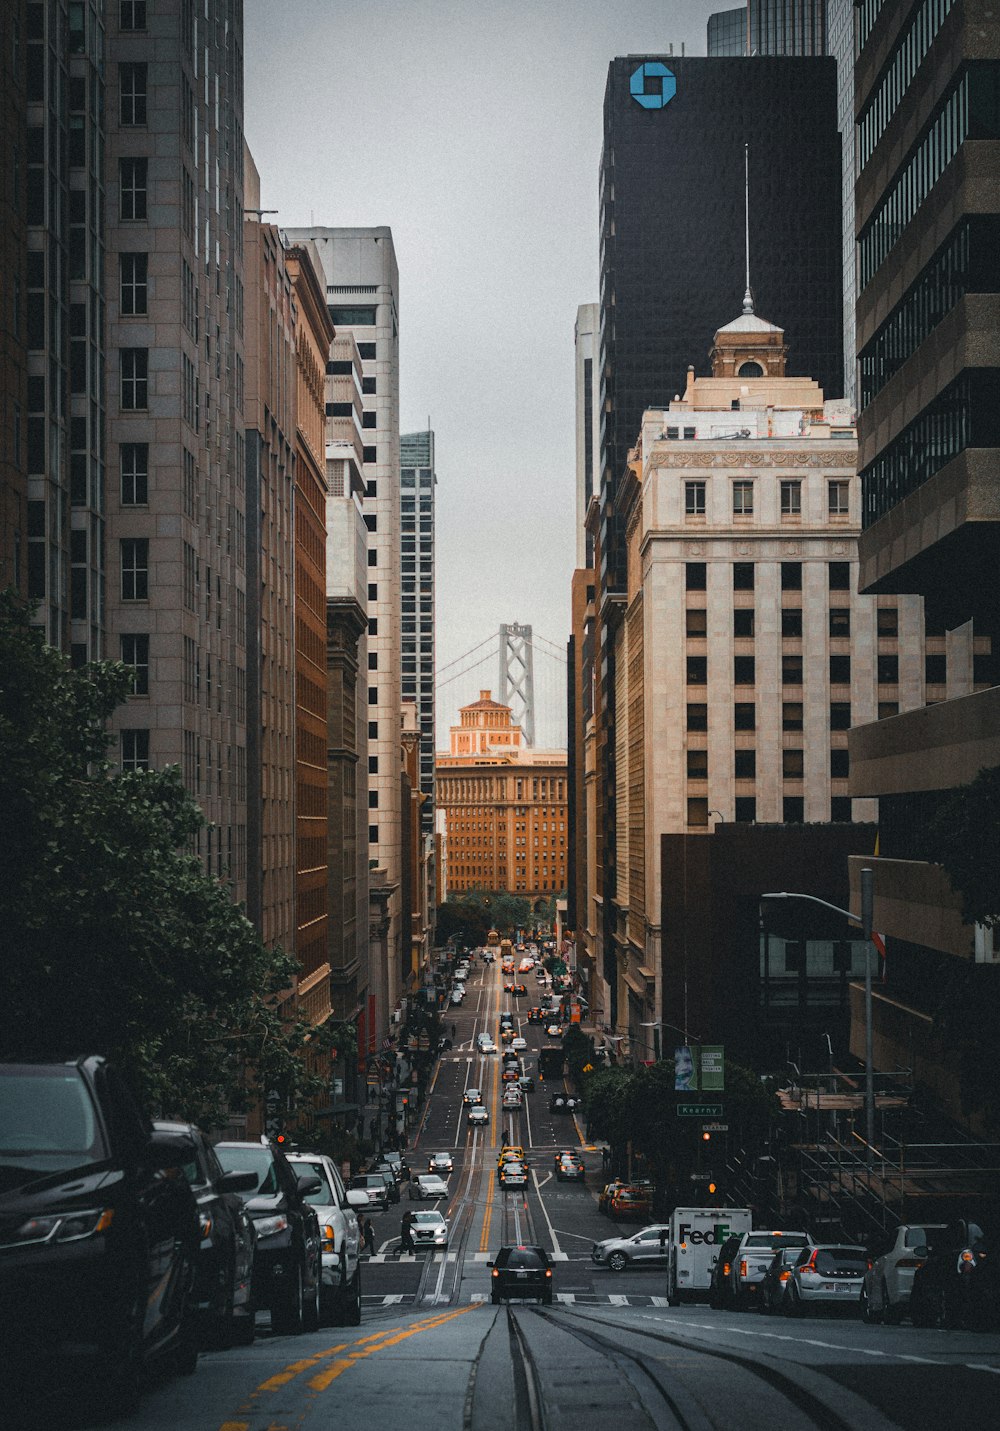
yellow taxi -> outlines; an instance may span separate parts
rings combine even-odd
[[[515,1145],[503,1145],[500,1150],[498,1158],[498,1167],[502,1166],[505,1162],[512,1161],[525,1162],[526,1158],[524,1150],[521,1146]]]

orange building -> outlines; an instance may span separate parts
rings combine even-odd
[[[532,899],[551,898],[566,888],[568,837],[566,751],[536,750],[527,744],[522,728],[512,722],[510,707],[492,700],[490,690],[483,690],[478,701],[460,709],[460,724],[450,729],[450,750],[436,756],[436,795],[438,811],[442,812],[447,853],[447,897],[475,889],[509,891]]]

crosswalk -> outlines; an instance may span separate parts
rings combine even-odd
[[[554,1292],[554,1303],[572,1306],[653,1307],[668,1307],[668,1300],[665,1296]],[[418,1298],[413,1292],[381,1295],[362,1295],[363,1306],[373,1308],[383,1306],[387,1307],[414,1304]],[[473,1292],[468,1295],[468,1302],[472,1304],[488,1302],[490,1293]]]
[[[401,1254],[397,1251],[386,1251],[365,1256],[362,1260],[370,1264],[400,1263],[409,1264],[415,1263],[422,1264],[427,1260],[427,1254],[423,1252],[416,1254]],[[488,1262],[494,1254],[489,1251],[478,1251],[470,1255],[466,1254],[466,1261],[484,1264]],[[569,1254],[560,1251],[548,1253],[550,1262],[566,1262],[573,1260],[590,1262],[590,1258],[579,1258],[571,1259]],[[458,1256],[457,1252],[447,1251],[444,1256],[448,1262],[454,1262]]]

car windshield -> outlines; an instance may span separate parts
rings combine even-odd
[[[55,1172],[102,1160],[108,1155],[90,1094],[77,1070],[27,1065],[12,1065],[0,1068],[0,1187],[15,1188],[25,1173]]]
[[[816,1254],[815,1263],[816,1271],[824,1276],[834,1272],[864,1274],[868,1265],[866,1256],[861,1249],[844,1248],[820,1249]]]
[[[905,1239],[905,1247],[910,1248],[925,1246],[932,1251],[948,1245],[947,1228],[943,1226],[932,1226],[920,1227],[916,1226],[908,1229]]]
[[[258,1179],[256,1188],[240,1193],[241,1198],[245,1201],[260,1194],[273,1195],[279,1191],[276,1168],[270,1150],[262,1145],[233,1145],[219,1144],[215,1150],[224,1171],[253,1171]]]
[[[304,1177],[315,1176],[320,1180],[321,1186],[316,1192],[305,1195],[304,1201],[315,1206],[331,1206],[335,1200],[333,1192],[329,1185],[326,1169],[321,1162],[302,1162],[296,1161],[293,1165],[293,1170],[297,1177]]]
[[[808,1241],[807,1235],[803,1233],[757,1233],[748,1237],[744,1246],[750,1250],[768,1250],[776,1251],[784,1247],[789,1247],[801,1249],[807,1245]]]
[[[444,1223],[444,1219],[441,1214],[436,1212],[425,1211],[413,1213],[413,1222],[420,1225],[427,1226],[439,1226]]]
[[[497,1265],[504,1265],[512,1269],[532,1269],[536,1270],[545,1266],[543,1257],[535,1250],[531,1248],[511,1248],[508,1252],[505,1262],[501,1263],[498,1257]]]

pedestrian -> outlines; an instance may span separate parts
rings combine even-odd
[[[608,1145],[605,1145],[602,1149],[602,1168],[604,1172],[608,1171],[610,1164],[610,1150]]]
[[[362,1214],[359,1220],[363,1222],[362,1231],[363,1243],[368,1253],[373,1255],[375,1252],[375,1242],[374,1225],[371,1217],[366,1217]]]
[[[451,1035],[453,1042],[455,1038],[457,1033],[457,1027],[455,1023],[451,1023]]]
[[[412,1231],[413,1213],[409,1208],[402,1218],[401,1229],[400,1251],[401,1255],[414,1252],[414,1244],[412,1238]]]

